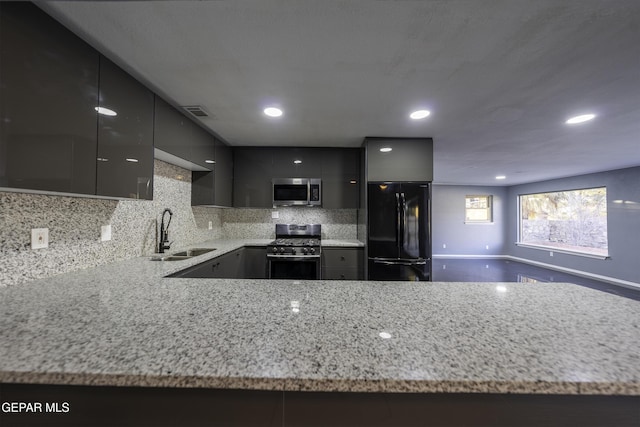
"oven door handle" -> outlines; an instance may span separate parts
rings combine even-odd
[[[321,255],[320,254],[308,255],[285,255],[267,254],[267,258],[270,259],[277,259],[290,260],[294,261],[295,260],[316,259],[321,257]]]

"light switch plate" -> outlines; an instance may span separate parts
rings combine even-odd
[[[110,241],[112,237],[112,231],[110,223],[109,225],[105,225],[101,226],[101,242]]]
[[[212,221],[209,221],[208,224],[208,229],[211,230],[212,230],[213,226]]]
[[[49,239],[49,232],[48,228],[39,228],[31,230],[31,249],[40,249],[48,247]]]
[[[278,219],[279,217],[279,212],[277,211],[272,211],[271,215],[272,217],[272,219]]]

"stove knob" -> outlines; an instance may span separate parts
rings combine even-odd
[[[296,254],[296,249],[295,248],[291,248],[291,254]]]
[[[305,247],[302,248],[302,252],[305,256],[306,255],[308,251],[309,250]]]
[[[315,254],[315,248],[310,248],[309,251],[310,254]]]
[[[273,247],[272,250],[273,253],[277,253],[278,251],[277,247]]]
[[[285,251],[284,247],[280,247],[279,250],[279,251],[282,255]]]

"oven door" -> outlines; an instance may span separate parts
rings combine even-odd
[[[267,255],[269,276],[270,279],[319,280],[321,270],[320,259],[320,255],[308,255],[304,256],[288,255]]]

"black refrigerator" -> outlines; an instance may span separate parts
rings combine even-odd
[[[368,263],[368,280],[431,281],[431,218],[430,201],[431,191],[429,182],[368,182],[367,205],[368,227],[367,239]]]

